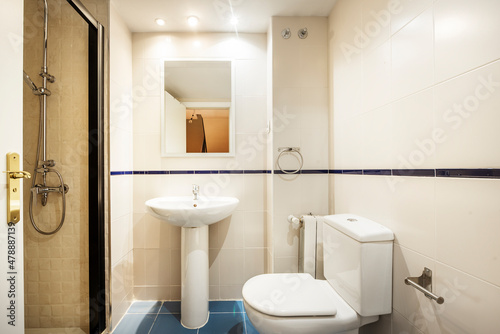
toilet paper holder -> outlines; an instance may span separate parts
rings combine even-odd
[[[436,295],[432,291],[432,270],[426,267],[425,266],[421,276],[417,277],[405,277],[404,283],[411,286],[415,288],[419,291],[423,293],[428,298],[435,301],[439,304],[444,304],[444,298]]]

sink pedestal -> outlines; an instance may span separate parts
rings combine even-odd
[[[207,224],[205,226],[189,228],[182,228],[181,251],[181,322],[184,327],[191,328],[198,328],[204,326],[208,320],[209,314],[209,268],[208,245],[209,241],[208,234],[209,228]]]

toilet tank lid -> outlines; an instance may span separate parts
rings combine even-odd
[[[324,217],[324,222],[329,225],[356,240],[360,242],[394,241],[394,235],[392,231],[386,227],[380,224],[363,217],[351,214],[337,214],[335,215],[329,215]]]

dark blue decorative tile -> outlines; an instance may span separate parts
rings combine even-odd
[[[295,170],[283,170],[285,171],[279,170],[274,170],[274,174],[285,174],[289,175],[300,174],[300,172]]]
[[[258,332],[250,321],[246,313],[245,314],[245,320],[246,334],[259,334],[259,332]]]
[[[194,171],[192,170],[172,170],[168,172],[171,174],[194,174]]]
[[[243,174],[244,171],[242,170],[220,170],[219,173],[222,174]]]
[[[244,313],[210,313],[210,317],[208,323],[203,327],[199,329],[198,334],[245,334],[244,317]]]
[[[347,170],[342,170],[342,174],[353,175],[362,175],[362,170],[349,169]]]
[[[133,171],[133,174],[136,175],[142,175],[146,174],[146,171]]]
[[[220,172],[217,170],[197,170],[193,172],[195,172],[195,174],[217,174]]]
[[[266,174],[267,172],[267,170],[243,170],[244,174]]]
[[[169,174],[169,171],[163,170],[153,170],[145,172],[149,175],[156,175]]]
[[[245,312],[243,307],[243,303],[240,299],[235,301],[210,301],[209,304],[209,311],[212,313],[241,313]]]
[[[158,301],[137,301],[132,304],[127,312],[128,313],[150,313],[157,314],[160,309],[162,302]]]
[[[126,314],[119,323],[115,330],[114,329],[113,334],[148,334],[153,324],[157,314]]]
[[[391,170],[389,169],[369,169],[367,170],[363,170],[363,174],[366,175],[392,175]]]
[[[122,171],[111,171],[110,174],[111,176],[120,175],[124,175],[124,172]]]
[[[436,176],[441,177],[467,178],[489,178],[496,179],[500,178],[500,169],[436,169]]]
[[[328,170],[326,169],[306,169],[299,172],[302,174],[328,174]]]
[[[331,174],[342,174],[342,170],[334,169],[330,169],[329,172]]]
[[[196,334],[198,330],[196,329],[188,329],[182,326],[180,319],[181,319],[180,314],[158,314],[158,315],[151,330],[150,334],[167,334],[165,333],[172,334]]]
[[[394,176],[404,176],[423,177],[434,177],[435,175],[435,170],[433,169],[393,169],[392,172]]]
[[[168,302],[163,302],[163,303],[160,310],[160,314],[180,314],[181,306],[181,305],[180,301],[170,301]]]

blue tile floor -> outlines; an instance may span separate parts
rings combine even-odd
[[[242,301],[209,301],[209,307],[210,315],[209,320],[204,327],[197,329],[187,329],[182,326],[180,322],[180,302],[142,301],[138,301],[133,303],[125,315],[114,330],[112,334],[177,334],[181,333],[202,334],[259,334],[250,322],[244,310]]]

